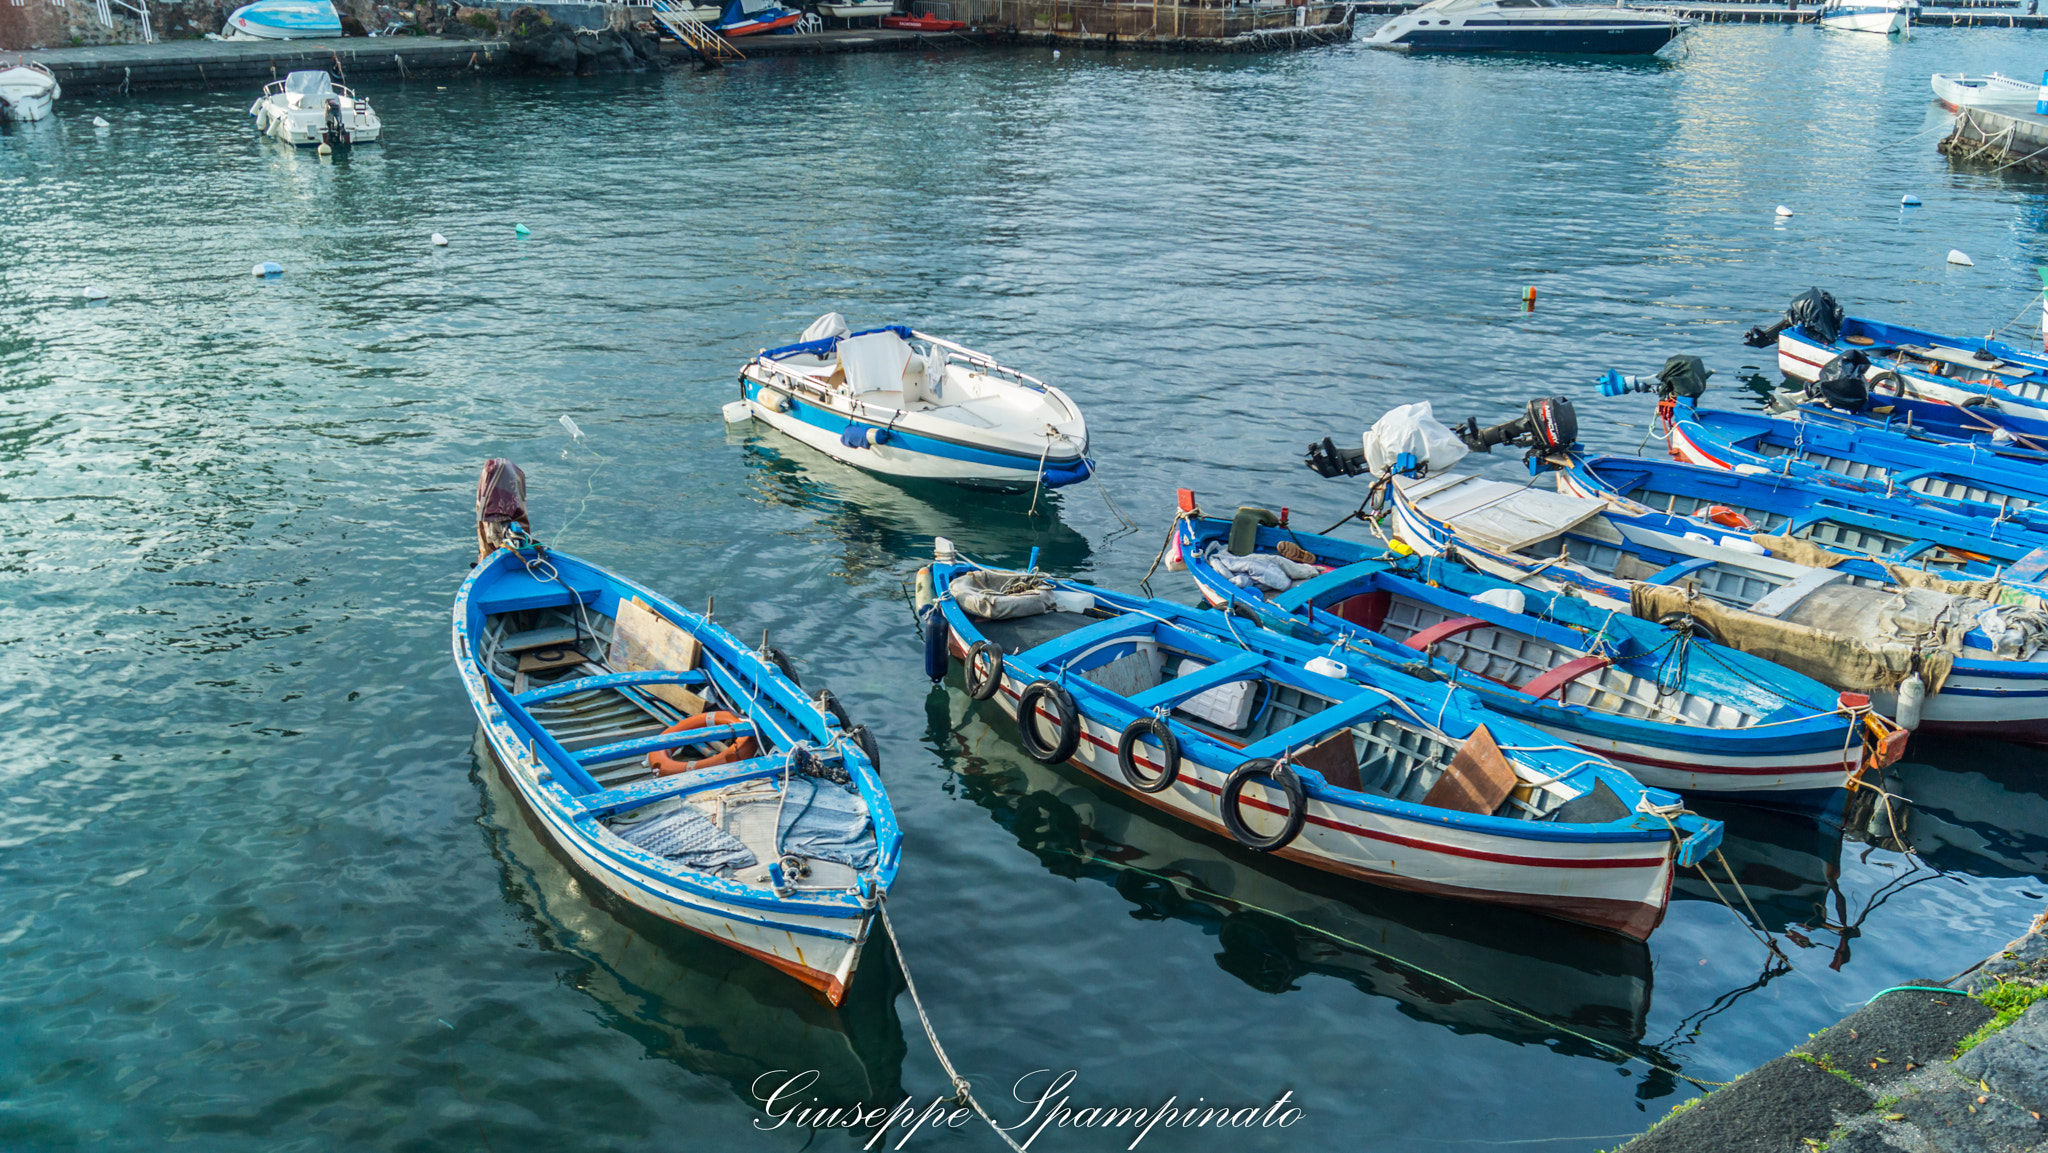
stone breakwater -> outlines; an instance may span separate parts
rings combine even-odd
[[[1617,1153],[1973,1153],[2036,1149],[2048,1144],[2048,999],[2048,951],[2047,912],[2024,935],[1953,983],[1920,979],[1882,993],[1844,1020],[1723,1088],[1681,1106]]]

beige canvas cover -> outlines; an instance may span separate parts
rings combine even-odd
[[[1727,645],[1788,667],[1834,688],[1870,694],[1890,694],[1914,669],[1915,630],[1925,629],[1917,665],[1930,693],[1938,691],[1961,648],[1961,631],[1928,628],[1932,603],[1909,604],[1896,593],[1837,582],[1813,591],[1782,617],[1765,617],[1690,594],[1689,588],[1641,584],[1631,586],[1631,606],[1634,616],[1655,621],[1674,614],[1692,616]],[[1961,629],[1968,629],[1972,613],[1962,619]]]

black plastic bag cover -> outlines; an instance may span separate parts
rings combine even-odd
[[[503,523],[516,520],[523,525],[529,522],[525,501],[525,480],[523,471],[511,461],[501,458],[492,458],[486,462],[479,478],[476,501],[477,519],[481,522]]]
[[[1859,350],[1851,350],[1831,359],[1820,371],[1815,381],[1808,388],[1808,395],[1818,397],[1828,406],[1850,412],[1861,411],[1868,402],[1869,394],[1866,373],[1870,366],[1868,356]]]
[[[1830,294],[1815,286],[1796,297],[1787,309],[1786,318],[1791,324],[1805,328],[1822,344],[1832,344],[1838,339],[1844,314],[1842,309]]]
[[[1678,355],[1669,358],[1666,364],[1658,374],[1661,394],[1692,399],[1696,399],[1705,392],[1708,378],[1713,374],[1698,356]]]

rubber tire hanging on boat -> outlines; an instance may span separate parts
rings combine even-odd
[[[1243,846],[1254,851],[1269,852],[1284,848],[1298,836],[1305,824],[1306,812],[1305,791],[1296,773],[1273,758],[1258,758],[1242,763],[1227,779],[1219,799],[1219,813],[1227,831]],[[1253,779],[1265,779],[1285,794],[1288,804],[1287,818],[1281,830],[1268,837],[1258,837],[1244,823],[1238,810],[1244,789]]]
[[[821,691],[815,699],[815,705],[838,721],[841,729],[850,732],[854,727],[850,717],[843,705],[830,690],[826,689]]]
[[[977,701],[991,700],[1001,686],[1004,669],[1004,655],[1000,647],[986,639],[975,642],[968,650],[963,660],[963,675],[968,696]],[[986,682],[977,679],[978,657],[986,657],[989,663],[989,672]]]
[[[1163,791],[1174,783],[1178,776],[1181,760],[1179,745],[1165,721],[1156,717],[1141,717],[1125,728],[1120,737],[1117,751],[1118,763],[1124,777],[1135,789],[1150,794]],[[1161,769],[1157,777],[1146,777],[1139,769],[1137,763],[1137,749],[1140,739],[1146,736],[1153,738],[1160,746]]]
[[[1885,390],[1895,395],[1902,396],[1909,395],[1906,390],[1904,377],[1899,372],[1892,370],[1882,370],[1871,375],[1868,379],[1869,391],[1874,394]]]
[[[794,685],[801,687],[801,683],[792,661],[779,647],[767,646],[762,654],[765,659],[774,664],[781,673]]]
[[[936,603],[925,610],[923,620],[925,646],[924,657],[924,671],[930,681],[937,682],[944,678],[948,667],[951,631],[950,624]]]
[[[867,725],[856,725],[847,731],[849,738],[858,746],[879,776],[880,769],[878,741]]]
[[[1017,712],[1019,738],[1026,752],[1036,761],[1050,765],[1064,763],[1073,757],[1080,741],[1080,721],[1074,700],[1066,690],[1049,680],[1038,680],[1027,686],[1019,698]],[[1051,702],[1057,714],[1057,739],[1050,747],[1042,743],[1038,730],[1036,712],[1041,699]]]
[[[1711,627],[1690,614],[1682,612],[1672,612],[1659,617],[1657,623],[1667,628],[1682,629],[1688,632],[1693,639],[1716,644],[1721,643],[1718,636]]]

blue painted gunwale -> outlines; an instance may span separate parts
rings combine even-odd
[[[1249,759],[1279,755],[1314,736],[1386,712],[1403,715],[1383,692],[1454,737],[1466,736],[1481,723],[1487,725],[1501,745],[1543,750],[1515,753],[1515,758],[1587,789],[1598,778],[1632,811],[1627,818],[1602,824],[1553,824],[1452,812],[1333,786],[1314,769],[1293,765],[1309,800],[1337,808],[1381,813],[1418,823],[1525,841],[1596,843],[1665,843],[1674,840],[1662,818],[1635,810],[1642,798],[1659,807],[1680,803],[1676,794],[1648,788],[1595,754],[1558,747],[1554,737],[1486,708],[1471,694],[1376,667],[1350,666],[1351,679],[1337,680],[1302,668],[1307,660],[1338,650],[1332,645],[1310,645],[1225,614],[1127,595],[1068,580],[1054,580],[1057,587],[1094,596],[1098,606],[1121,614],[1004,658],[1005,672],[1021,681],[1050,680],[1070,693],[1084,718],[1119,730],[1160,706],[1169,706],[1167,721],[1186,759],[1223,774]],[[1285,730],[1242,748],[1227,745],[1171,716],[1170,705],[1219,684],[1244,679],[1270,679],[1339,702],[1294,727],[1306,730],[1286,745],[1274,742]],[[1235,660],[1224,680],[1196,675],[1169,681],[1137,698],[1126,698],[1073,674],[1123,655],[1105,644],[1121,636],[1149,636],[1214,666]],[[972,620],[945,591],[956,576],[975,571],[999,571],[972,564],[939,562],[932,567],[940,608],[954,634],[969,645],[984,638]],[[1679,847],[1680,865],[1688,865],[1720,843],[1720,824],[1687,812],[1675,820],[1686,835]]]
[[[1973,382],[1931,373],[1913,367],[1878,362],[1878,357],[1903,345],[1940,346],[1965,350],[1982,349],[2011,364],[2032,369],[2026,382],[2048,386],[2048,356],[1995,340],[1978,337],[1952,336],[1905,326],[1845,315],[1836,342],[1825,342],[1802,324],[1784,330],[1809,343],[1832,351],[1838,355],[1854,350],[1872,358],[1873,366],[1898,371],[1903,375],[1938,381],[1947,386],[1996,397],[2005,402],[2027,406],[2048,417],[2048,403],[1986,386],[1971,388]],[[1847,336],[1862,335],[1874,342],[1866,347],[1849,343]]]
[[[1995,522],[1926,499],[1908,500],[1781,474],[1751,475],[1675,461],[1570,452],[1565,470],[1583,491],[1610,494],[1617,499],[1642,503],[1631,494],[1645,484],[1693,498],[1787,517],[1788,524],[1778,528],[1757,527],[1758,531],[1795,534],[1822,522],[1835,522],[1906,538],[1912,543],[1888,555],[1887,559],[1909,564],[1941,546],[1986,555],[1993,563],[1970,561],[1956,571],[1988,579],[2048,543],[2048,533],[2007,521]],[[1694,531],[1729,533],[1727,527],[1694,521]],[[1824,546],[1851,556],[1850,549]]]
[[[1980,659],[1958,656],[1952,663],[1950,675],[1940,690],[1943,695],[1996,697],[2011,699],[2048,696],[2048,662]],[[1484,555],[1502,563],[1533,571],[1539,562],[1518,554],[1506,554],[1463,540],[1449,526],[1417,509],[1396,491],[1397,514],[1406,530],[1426,534],[1433,549],[1449,547]],[[1561,565],[1544,569],[1545,579],[1570,584],[1627,605],[1629,598],[1628,584]],[[1698,560],[1631,541],[1619,545],[1573,532],[1560,534],[1633,553],[1664,569],[1647,583],[1667,583],[1678,578],[1681,561]],[[1956,683],[1958,677],[1978,677],[2005,682],[2043,681],[2042,689],[1969,688]],[[1683,531],[1698,531],[1696,523],[1684,528],[1651,524],[1646,526],[1681,536]],[[1634,519],[1612,513],[1614,520]],[[1850,571],[1851,561],[1839,567]],[[1741,535],[1725,529],[1723,535]],[[1880,580],[1885,577],[1880,568],[1876,570]],[[1974,629],[1970,635],[1984,640]]]
[[[1183,562],[1203,589],[1246,605],[1274,628],[1305,629],[1326,642],[1342,635],[1366,645],[1347,649],[1396,667],[1421,661],[1480,696],[1492,710],[1563,730],[1672,750],[1676,755],[1694,751],[1726,756],[1840,753],[1850,721],[1835,711],[1838,694],[1810,678],[1724,646],[1693,642],[1712,650],[1710,661],[1688,666],[1688,691],[1754,708],[1744,683],[1766,685],[1783,700],[1778,709],[1756,716],[1771,729],[1723,730],[1663,723],[1596,712],[1552,700],[1536,701],[1524,692],[1473,674],[1448,659],[1426,655],[1388,637],[1329,613],[1311,612],[1379,588],[1568,648],[1593,649],[1596,637],[1604,637],[1620,668],[1653,678],[1652,656],[1672,635],[1657,623],[1593,608],[1581,601],[1516,586],[1428,556],[1400,557],[1378,546],[1285,529],[1260,528],[1257,543],[1266,552],[1290,539],[1322,557],[1350,562],[1268,599],[1260,590],[1237,587],[1196,555],[1212,541],[1228,539],[1230,521],[1193,517],[1180,523]],[[1471,600],[1469,592],[1512,587],[1523,593],[1528,604],[1521,615]]]
[[[557,836],[574,836],[579,848],[611,867],[613,877],[672,903],[805,935],[853,941],[858,935],[787,923],[771,915],[751,917],[739,909],[859,921],[869,912],[852,893],[812,891],[801,897],[763,896],[757,888],[685,868],[599,832],[593,825],[607,806],[589,802],[607,792],[552,738],[513,695],[481,668],[478,652],[487,607],[508,603],[535,608],[520,582],[532,582],[523,565],[534,553],[500,549],[473,570],[456,595],[452,638],[455,657],[471,701],[498,754],[530,745],[550,776],[530,785],[543,803],[533,807]],[[837,721],[821,712],[787,678],[718,625],[657,593],[568,554],[547,548],[545,555],[568,587],[559,591],[556,605],[570,604],[570,588],[595,611],[614,616],[620,601],[636,595],[661,616],[692,634],[703,646],[702,674],[759,725],[764,746],[784,751],[800,740],[820,749],[832,742]],[[836,752],[868,808],[877,840],[878,861],[862,878],[886,894],[900,865],[901,835],[886,794],[872,766],[854,745],[845,741]],[[781,772],[781,756],[758,758],[709,773],[689,774],[700,791]],[[519,599],[491,602],[488,595],[499,583],[518,586]]]
[[[1861,411],[1854,413],[1830,407],[1818,401],[1804,401],[1785,415],[1803,419],[1882,429],[1923,439],[1974,441],[1996,451],[2048,452],[2048,411],[2038,417],[2018,414],[1994,407],[1965,407],[1941,400],[1879,394]],[[2013,444],[1999,445],[1994,438],[2000,428],[2016,439]]]
[[[816,428],[838,435],[850,427],[885,429],[890,437],[889,446],[945,459],[1014,470],[1020,473],[1019,483],[1029,483],[1039,476],[1040,457],[987,448],[932,434],[908,432],[900,426],[860,419],[781,388],[765,385],[741,376],[741,396],[748,400],[758,400],[762,391],[772,391],[784,397],[790,405],[786,413]],[[1086,480],[1095,471],[1084,446],[1079,452],[1063,455],[1048,454],[1045,458],[1044,486],[1050,489]]]
[[[1672,428],[1729,469],[1746,463],[1770,472],[1907,499],[1927,499],[1972,515],[2009,518],[2035,530],[2048,530],[2048,510],[2005,508],[1997,503],[1928,496],[1910,491],[1907,485],[1924,477],[1950,478],[2038,503],[2048,503],[2048,461],[2016,460],[2007,453],[1973,442],[1929,443],[1884,429],[1810,421],[1782,421],[1759,415],[1700,409],[1690,400],[1680,399],[1672,403],[1669,419]],[[1797,453],[1809,450],[1877,465],[1893,473],[1889,481],[1851,478],[1797,458]],[[1766,443],[1791,451],[1767,456],[1761,448]]]

